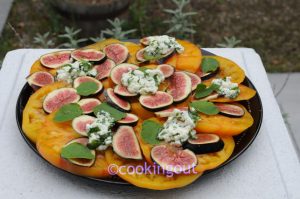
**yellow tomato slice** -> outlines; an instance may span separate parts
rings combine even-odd
[[[43,123],[45,122],[45,118],[46,114],[43,109],[43,101],[46,95],[51,92],[55,90],[60,88],[67,87],[67,84],[63,82],[57,82],[43,87],[38,90],[33,94],[30,97],[23,111],[22,129],[26,135],[31,141],[35,143],[38,135],[40,131],[43,127]]]
[[[210,101],[215,102],[232,102],[239,101],[248,100],[255,96],[256,95],[256,91],[255,90],[243,85],[239,85],[240,92],[238,96],[236,98],[232,99],[223,97],[219,97],[215,99],[210,100]]]
[[[216,78],[218,78],[231,77],[231,81],[235,83],[241,83],[244,81],[245,77],[245,73],[243,69],[234,62],[230,60],[220,56],[203,56],[203,58],[212,58],[216,59],[219,63],[219,71],[216,76],[204,81],[203,83],[207,85],[210,85],[211,81]]]
[[[213,153],[202,154],[200,155],[196,155],[198,160],[198,164],[195,168],[195,171],[198,172],[202,172],[216,168],[226,161],[231,155],[233,152],[235,147],[235,143],[233,138],[229,136],[224,136],[220,138],[222,139],[224,143],[224,147],[221,151]]]
[[[75,132],[72,127],[71,122],[67,122],[59,123],[54,122],[53,119],[55,112],[54,112],[47,116],[43,128],[40,132],[38,136],[36,145],[39,152],[45,159],[53,165],[57,167],[75,174],[85,176],[98,178],[105,177],[109,176],[108,169],[107,171],[108,166],[103,152],[99,152],[97,151],[95,163],[90,167],[86,167],[75,165],[71,163],[67,160],[61,157],[61,150],[66,143],[81,136]]]
[[[48,72],[52,74],[53,75],[57,74],[56,73],[56,69],[52,69],[44,67],[41,63],[40,60],[36,60],[32,66],[30,70],[30,74],[41,71]]]
[[[145,109],[138,101],[135,101],[131,103],[131,112],[139,117],[140,119],[145,120],[149,118],[154,117],[154,113]]]
[[[147,162],[151,164],[153,164],[153,162],[150,153],[151,155],[151,150],[153,146],[153,145],[147,143],[143,140],[141,135],[142,127],[143,120],[140,120],[137,125],[134,129],[139,142],[141,148],[144,156]],[[160,122],[159,120],[155,118],[151,118],[151,120],[158,122]]]
[[[216,168],[228,159],[232,153],[234,149],[235,145],[233,138],[229,136],[221,136],[221,140],[222,139],[224,143],[224,147],[222,150],[218,152],[205,154],[197,155],[198,160],[198,164],[196,168],[195,167],[195,171],[199,172],[203,172],[210,169]],[[150,165],[154,163],[153,162],[151,156],[151,150],[153,146],[153,145],[144,142],[141,136],[142,124],[143,121],[139,121],[138,125],[135,127],[135,131],[142,150],[144,156],[146,160]],[[149,118],[152,120],[162,123],[162,121],[160,121],[156,118]]]
[[[128,60],[125,62],[132,64],[138,65],[139,63],[139,62],[136,58],[136,54],[139,50],[143,48],[143,46],[142,45],[130,42],[123,42],[124,45],[128,48],[129,54]]]
[[[231,136],[240,134],[241,133],[250,127],[251,127],[254,121],[252,116],[251,115],[246,109],[246,108],[239,104],[234,104],[243,108],[245,112],[244,116],[237,118],[227,117],[219,114],[215,115],[210,115],[200,114],[201,118],[198,122],[195,128],[197,132],[202,133],[212,133],[220,135],[227,135]]]
[[[199,68],[202,60],[202,56],[200,48],[194,44],[190,42],[182,40],[177,40],[179,44],[181,44],[184,48],[184,52],[179,54],[175,54],[166,60],[168,61],[164,62],[167,64],[173,65],[176,69],[181,70],[188,71],[193,73],[197,71]]]
[[[134,185],[139,187],[144,188],[155,190],[163,190],[172,189],[176,188],[183,187],[190,184],[200,177],[203,173],[187,174],[178,174],[168,173],[162,174],[162,171],[158,172],[158,170],[154,171],[154,167],[151,167],[151,165],[146,165],[144,161],[131,161],[123,159],[118,156],[111,150],[106,150],[105,155],[106,159],[110,165],[114,165],[114,172],[116,172],[119,177],[128,182]],[[150,166],[148,171],[144,172],[147,167]],[[192,173],[193,171],[189,171]]]

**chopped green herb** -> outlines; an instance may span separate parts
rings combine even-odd
[[[95,93],[98,89],[98,87],[97,83],[93,82],[84,82],[80,84],[76,89],[78,94],[82,96],[88,96]]]
[[[143,141],[149,144],[156,145],[154,144],[159,144],[160,142],[157,138],[158,135],[162,127],[163,126],[159,123],[152,120],[145,120],[142,125],[141,136],[143,140]]]
[[[61,156],[64,158],[69,159],[77,158],[88,159],[94,159],[95,157],[95,155],[85,146],[79,143],[75,142],[74,142],[62,148],[61,152]]]
[[[216,71],[219,66],[219,62],[216,59],[212,58],[204,58],[203,57],[201,66],[202,72],[206,73]]]
[[[75,103],[70,103],[72,104],[68,104],[61,107],[55,115],[54,120],[56,122],[65,122],[73,119],[83,114],[83,112],[79,105]]]
[[[195,101],[190,103],[190,106],[194,108],[199,112],[209,115],[215,115],[219,113],[219,109],[213,104],[215,103],[204,101]]]
[[[200,83],[202,84],[198,84],[196,89],[195,92],[195,98],[197,99],[205,97],[209,95],[214,91],[216,91],[219,87],[218,85],[214,84],[213,84],[209,87],[208,87],[204,84]]]
[[[97,117],[97,113],[101,111],[102,110],[108,112],[115,120],[116,121],[120,120],[126,117],[126,113],[123,112],[116,109],[112,107],[106,103],[101,103],[101,104],[95,107],[94,109],[94,113]]]

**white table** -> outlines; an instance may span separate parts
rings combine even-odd
[[[7,54],[0,72],[0,130],[1,134],[0,145],[0,198],[82,198],[86,199],[93,198],[109,198],[122,197],[139,198],[143,197],[158,198],[262,198],[270,199],[293,198],[300,198],[300,169],[299,162],[272,91],[259,55],[253,49],[238,48],[240,49],[206,49],[216,54],[232,59],[245,69],[248,76],[255,85],[262,99],[264,111],[264,117],[261,131],[252,145],[242,156],[227,166],[212,174],[203,177],[191,185],[181,189],[165,191],[152,191],[129,186],[122,186],[90,182],[62,172],[50,166],[35,154],[25,143],[18,130],[15,118],[15,108],[17,97],[24,84],[31,65],[39,56],[52,50],[43,50],[23,49],[12,51]]]

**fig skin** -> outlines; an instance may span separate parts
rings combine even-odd
[[[176,72],[170,77],[169,82],[169,86],[167,90],[167,93],[171,94],[173,96],[175,104],[176,103],[180,103],[184,101],[188,98],[192,91],[192,84],[191,79],[186,73],[182,72]]]
[[[209,140],[205,142],[201,142],[197,143],[197,141],[190,139],[186,142],[184,143],[183,147],[192,151],[197,154],[202,154],[218,152],[224,148],[224,143],[222,139],[217,135],[213,134],[198,134],[195,136],[211,136],[211,140]]]
[[[139,143],[133,128],[132,127],[123,125],[124,126],[120,126],[114,135],[112,144],[114,152],[121,157],[125,159],[129,159],[140,160],[143,158],[142,155],[141,149],[140,148]],[[130,144],[126,146],[118,146],[123,143],[125,142],[130,142]],[[131,150],[130,152],[126,151],[124,150]],[[129,140],[130,138],[131,140],[131,141]]]
[[[82,50],[76,50],[72,51],[71,56],[74,59],[78,61],[82,60],[87,61],[99,62],[105,58],[105,54],[103,52],[93,49],[84,49]],[[87,58],[86,55],[87,53],[91,53],[98,54],[98,57],[96,58]],[[82,55],[79,54],[82,53]]]
[[[183,172],[187,170],[189,170],[198,165],[198,161],[196,156],[191,150],[187,149],[182,149],[172,145],[166,144],[161,144],[163,145],[158,145],[154,146],[151,150],[151,156],[152,160],[158,164],[161,168],[167,171],[178,173]],[[172,164],[165,161],[170,161],[170,158],[164,157],[163,156],[165,155],[171,157],[172,157],[173,161],[175,159],[181,164],[176,164],[176,162]],[[184,164],[183,163],[184,160],[190,160],[191,162]]]
[[[44,71],[41,71],[33,73],[25,79],[27,80],[27,81],[30,86],[35,90],[37,90],[42,87],[51,84],[55,82],[54,78],[52,74]]]
[[[129,112],[131,110],[131,106],[129,102],[123,99],[122,99],[115,94],[112,88],[108,88],[108,89],[104,91],[104,96],[106,101],[111,105],[117,109],[124,112]]]
[[[59,51],[51,53],[46,54],[41,56],[40,59],[41,64],[45,67],[48,68],[55,69],[62,66],[63,65],[68,64],[72,62],[71,55],[71,51],[65,50],[63,51]],[[60,63],[55,63],[49,64],[51,63],[46,63],[48,60],[46,59],[50,59],[51,55],[52,57],[50,61],[51,61],[56,58],[61,59],[62,56],[64,56],[68,58],[64,60]]]
[[[105,47],[104,48],[103,50],[107,57],[112,60],[118,65],[122,63],[126,62],[129,56],[129,51],[127,47],[125,45],[116,43],[114,44],[110,44]],[[118,48],[122,50],[123,50],[123,57],[119,58],[120,57],[115,57],[115,49],[117,49]],[[120,51],[118,51],[118,56],[120,53]]]
[[[142,106],[143,107],[148,110],[151,111],[159,111],[164,109],[170,106],[173,102],[173,97],[169,94],[165,92],[161,91],[157,91],[154,95],[143,95],[139,97],[139,101]],[[152,100],[158,100],[154,103],[157,105],[155,106],[147,105],[147,100],[150,104],[149,99],[150,101],[152,97]],[[168,101],[164,101],[159,104],[159,100],[166,100]],[[153,101],[152,102],[153,104]]]
[[[221,103],[216,103],[215,105],[217,106],[219,110],[219,114],[223,115],[228,117],[239,118],[244,116],[245,112],[242,108],[238,106],[233,104]]]

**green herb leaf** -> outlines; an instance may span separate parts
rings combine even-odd
[[[94,159],[95,157],[95,155],[85,146],[79,143],[75,142],[74,142],[62,148],[61,152],[61,156],[64,158],[69,159],[77,158],[88,159]]]
[[[88,96],[95,93],[98,89],[98,87],[97,83],[93,82],[84,82],[80,84],[76,89],[78,94],[82,96]]]
[[[147,60],[158,60],[164,57],[164,55],[158,54],[155,56],[149,55],[148,53],[144,52],[144,59]]]
[[[70,103],[72,104],[68,104],[61,107],[55,115],[54,120],[56,122],[65,122],[73,119],[83,114],[83,112],[79,105],[74,103]]]
[[[211,102],[203,101],[195,101],[190,103],[190,106],[194,108],[199,112],[209,115],[215,115],[219,113],[219,109]]]
[[[160,142],[157,138],[158,134],[160,131],[162,127],[163,126],[159,123],[152,120],[145,120],[142,125],[141,136],[144,142],[148,143],[149,144],[156,145],[154,144],[159,144]]]
[[[197,99],[205,97],[211,94],[211,93],[219,88],[219,86],[215,84],[213,84],[209,87],[206,87],[206,85],[201,83],[202,84],[198,84],[196,89],[195,92],[195,98]]]
[[[94,114],[97,115],[97,113],[101,111],[101,110],[104,111],[108,112],[115,120],[116,121],[120,120],[126,117],[126,113],[120,111],[112,107],[106,103],[101,103],[101,104],[95,107],[94,110]]]
[[[216,71],[219,66],[219,62],[216,59],[212,58],[203,58],[202,61],[201,68],[204,73]]]

